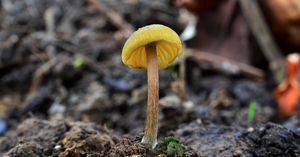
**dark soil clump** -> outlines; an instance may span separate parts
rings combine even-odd
[[[267,123],[266,125],[259,125],[259,126],[255,128],[255,130],[244,134],[244,139],[249,145],[252,149],[251,152],[253,156],[277,156],[294,157],[298,157],[300,154],[300,136],[292,131],[285,128],[279,125],[271,123]]]
[[[16,133],[9,134],[11,135],[5,138],[0,141],[0,146],[1,154],[8,157],[29,156],[35,157],[50,156],[57,156],[61,157],[72,156],[104,156],[118,141],[118,139],[112,135],[108,129],[90,123],[74,122],[49,122],[41,120],[35,119],[28,119],[19,126]],[[9,151],[8,152],[4,154],[5,151]]]
[[[185,126],[175,132],[175,136],[179,137],[183,141],[186,146],[187,144],[192,151],[196,152],[198,156],[204,157],[217,156],[223,156],[228,157],[235,156],[252,157],[279,156],[298,157],[300,154],[300,136],[292,131],[279,125],[268,123],[264,125],[260,125],[255,128],[252,127],[246,128],[237,127],[219,126],[209,123],[202,122],[201,120],[197,120],[197,121]]]

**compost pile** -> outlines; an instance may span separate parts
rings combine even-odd
[[[170,26],[178,33],[182,32],[186,24],[180,20],[180,10],[172,0],[155,0],[151,1],[143,0],[103,0],[99,1],[89,0],[85,1],[81,0],[2,0],[0,11],[1,28],[0,35],[0,156],[15,157],[38,157],[47,156],[58,157],[87,156],[91,157],[102,156],[120,157],[129,156],[238,156],[286,156],[295,157],[300,156],[300,109],[290,117],[282,117],[277,114],[277,104],[272,95],[273,84],[267,81],[261,81],[238,74],[225,74],[203,68],[193,60],[186,60],[186,85],[184,91],[177,89],[176,83],[178,80],[179,66],[176,62],[173,67],[160,71],[159,130],[158,134],[159,142],[157,150],[152,150],[140,143],[143,135],[144,123],[146,118],[147,96],[147,72],[143,70],[130,69],[121,62],[121,55],[122,47],[128,36],[132,31],[142,26],[154,23],[158,23]],[[249,103],[255,104],[255,117],[249,117]]]

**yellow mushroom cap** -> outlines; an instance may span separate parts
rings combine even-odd
[[[156,44],[157,59],[158,67],[161,68],[165,68],[176,59],[176,57],[180,55],[182,51],[182,46],[181,41],[177,33],[170,28],[163,25],[157,24],[153,24],[140,28],[131,35],[126,42],[123,48],[122,53],[122,62],[132,68],[147,68],[147,57],[145,47],[147,44],[154,43]]]

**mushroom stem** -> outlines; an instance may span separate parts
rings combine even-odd
[[[158,78],[158,67],[157,58],[156,45],[155,43],[151,43],[147,45],[146,46],[147,61],[148,73],[148,97],[147,112],[147,116],[145,129],[144,136],[142,140],[142,143],[146,144],[152,147],[154,149],[157,143],[157,137],[158,125],[157,127],[158,119],[158,89],[159,85]]]

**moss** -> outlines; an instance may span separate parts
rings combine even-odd
[[[163,143],[156,148],[155,151],[157,155],[164,154],[168,156],[175,157],[185,157],[185,149],[183,145],[174,137],[170,136],[169,136],[164,139]]]

